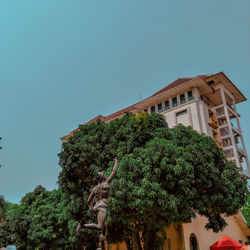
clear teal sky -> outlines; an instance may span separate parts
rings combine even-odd
[[[250,13],[249,0],[137,0],[21,0],[0,0],[0,136],[4,137],[0,144],[4,147],[0,152],[0,161],[3,166],[0,170],[0,192],[10,202],[18,202],[22,196],[39,184],[44,185],[49,190],[55,188],[60,169],[57,156],[61,148],[61,142],[59,138],[99,114],[106,115],[139,101],[140,93],[145,98],[179,77],[186,77],[223,71],[249,99],[250,95],[250,29],[249,21]],[[250,114],[250,100],[238,105],[246,145],[250,155]]]

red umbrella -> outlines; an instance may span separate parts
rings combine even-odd
[[[210,250],[231,250],[240,249],[245,246],[243,245],[242,244],[238,242],[226,235],[225,236],[211,246],[210,245]]]

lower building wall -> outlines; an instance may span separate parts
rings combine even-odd
[[[184,250],[185,248],[184,238],[183,231],[183,227],[180,223],[179,225],[171,225],[170,227],[166,228],[167,240],[165,240],[163,248],[163,250]]]
[[[183,227],[180,223],[180,225],[171,225],[170,227],[166,228],[166,232],[167,238],[163,243],[163,247],[162,250],[183,250],[185,249],[184,242]],[[108,249],[109,250],[127,250],[126,245],[125,243],[119,243],[117,244],[109,244]]]
[[[195,235],[198,242],[199,249],[202,250],[209,250],[211,245],[212,245],[224,236],[227,235],[237,241],[242,240],[243,244],[248,241],[247,237],[240,227],[233,215],[232,216],[224,218],[226,221],[228,225],[224,230],[223,232],[215,233],[211,230],[209,230],[209,231],[205,229],[205,225],[207,222],[207,218],[203,216],[203,217],[198,215],[196,218],[192,223],[187,223],[183,224],[184,237],[185,241],[186,250],[190,250],[189,242],[191,234]]]
[[[122,243],[110,244],[108,246],[108,250],[127,250],[126,244],[123,242]]]
[[[211,230],[206,230],[205,225],[207,222],[207,218],[203,216],[198,215],[193,222],[189,223],[185,223],[180,225],[172,225],[166,229],[167,239],[163,241],[163,246],[162,250],[190,250],[190,236],[195,235],[200,250],[209,250],[211,245],[212,245],[224,236],[227,235],[237,241],[242,240],[242,243],[248,242],[248,239],[246,235],[242,230],[234,216],[224,218],[228,225],[223,232],[215,233]],[[120,243],[118,244],[110,244],[107,250],[127,250],[125,243]]]

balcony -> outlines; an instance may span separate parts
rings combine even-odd
[[[235,111],[234,107],[227,102],[227,106],[230,111],[234,113],[235,113]]]
[[[239,141],[238,137],[235,137],[235,144],[238,144],[239,142]]]
[[[224,148],[231,146],[232,146],[232,143],[231,138],[226,138],[228,139],[223,139],[222,142]]]
[[[228,128],[228,124],[226,123],[223,124],[219,126],[220,129],[227,128]]]
[[[226,153],[225,151],[225,155],[227,159],[229,159],[234,158],[234,156],[233,152]]]
[[[225,114],[224,109],[217,109],[216,111],[217,117],[221,117],[226,115]]]
[[[238,147],[237,146],[237,150],[239,154],[245,157],[246,157],[246,154],[242,148]]]
[[[220,127],[224,126],[228,124],[226,120],[227,119],[218,119],[219,125]]]
[[[225,128],[220,129],[220,133],[222,137],[226,137],[231,135],[230,134],[228,130],[228,127],[223,127]]]
[[[233,108],[229,105],[227,105],[227,109],[229,114],[230,119],[232,119],[236,118],[237,113],[236,112],[234,108]]]
[[[233,127],[232,128],[234,136],[241,136],[241,134],[239,130]]]
[[[224,151],[226,158],[230,158],[230,159],[235,157],[233,151],[231,150],[226,150]]]
[[[218,127],[218,122],[211,117],[209,119],[209,123],[208,124],[215,129],[219,128]]]

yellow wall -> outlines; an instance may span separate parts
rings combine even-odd
[[[124,243],[118,243],[116,244],[109,244],[108,246],[108,250],[127,250],[126,244]]]
[[[206,217],[197,216],[195,220],[191,223],[187,223],[183,224],[184,235],[185,241],[186,250],[190,250],[189,243],[189,239],[191,234],[194,233],[198,241],[199,247],[199,249],[204,250],[209,250],[209,247],[220,239],[224,236],[227,235],[237,241],[242,239],[243,243],[243,244],[248,241],[246,236],[244,232],[242,230],[234,217],[232,216],[224,218],[228,224],[228,225],[224,230],[223,232],[215,233],[212,232],[212,230],[207,231],[204,227],[207,222],[207,221]]]
[[[171,225],[170,227],[166,228],[167,239],[164,243],[164,245],[163,250],[183,250],[185,249],[184,244],[183,225]]]
[[[185,250],[184,243],[183,226],[181,225],[171,225],[170,227],[166,228],[167,240],[164,241],[163,250]],[[110,244],[108,250],[127,250],[126,245],[125,243],[121,243],[117,244]]]
[[[212,230],[207,231],[205,228],[205,224],[207,223],[207,217],[202,217],[198,215],[195,220],[191,223],[187,223],[180,225],[171,225],[170,227],[166,228],[167,240],[164,241],[163,250],[190,250],[189,239],[191,234],[195,234],[196,238],[197,238],[200,250],[209,250],[209,247],[223,237],[223,236],[227,235],[237,241],[242,239],[243,244],[248,241],[246,234],[242,230],[234,216],[224,218],[228,224],[228,225],[223,232],[213,233]],[[117,244],[110,244],[108,250],[127,250],[125,243],[121,243]]]

